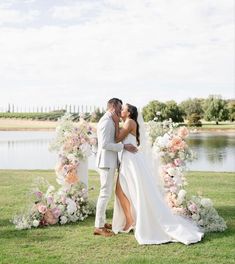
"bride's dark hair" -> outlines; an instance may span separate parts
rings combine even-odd
[[[135,121],[137,125],[136,135],[137,143],[138,147],[140,145],[140,141],[139,137],[140,139],[139,125],[137,120],[138,116],[138,112],[137,107],[136,107],[132,105],[127,103],[126,106],[127,104],[128,111],[130,114],[130,116],[129,117]]]

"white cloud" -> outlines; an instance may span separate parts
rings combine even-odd
[[[71,5],[65,5],[57,6],[53,7],[50,11],[51,15],[54,19],[66,20],[81,19],[81,18],[86,19],[93,19],[95,14],[97,14],[98,11],[99,13],[102,6],[99,2],[87,1],[82,2],[78,1]]]
[[[180,100],[185,97],[192,96],[205,96],[209,93],[224,93],[224,97],[231,97],[233,92],[233,58],[234,54],[233,45],[233,17],[231,1],[214,1],[210,0],[200,1],[173,0],[137,1],[84,1],[73,4],[60,5],[49,8],[48,15],[51,19],[47,26],[43,20],[40,27],[14,28],[0,27],[0,35],[5,37],[0,40],[0,87],[7,87],[7,91],[2,93],[3,100],[9,100],[9,90],[14,93],[18,89],[28,95],[32,95],[32,100],[43,102],[50,102],[54,100],[61,103],[78,100],[90,102],[101,101],[115,94],[142,104],[153,98]],[[193,95],[188,89],[193,88]],[[103,92],[96,92],[96,88]],[[176,89],[182,91],[176,93]],[[133,95],[139,98],[133,99]]]
[[[18,25],[18,23],[27,22],[29,23],[30,22],[36,19],[39,15],[39,11],[37,10],[31,10],[27,12],[24,12],[14,9],[7,8],[3,6],[1,7],[0,5],[0,26],[6,24],[14,24]]]

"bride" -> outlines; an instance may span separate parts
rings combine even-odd
[[[180,242],[186,245],[200,241],[203,236],[203,234],[193,222],[180,216],[174,215],[166,203],[156,182],[156,172],[151,168],[149,160],[151,157],[147,156],[140,149],[137,153],[133,153],[123,150],[119,173],[116,185],[113,220],[112,225],[113,232],[116,234],[119,232],[124,233],[128,233],[133,230],[136,238],[139,244],[158,244],[170,242]],[[129,143],[135,146],[141,146],[140,127],[137,120],[138,116],[138,112],[136,107],[129,104],[124,105],[121,113],[121,117],[124,123],[121,129],[119,127],[119,118],[114,112],[112,116],[115,123],[115,136],[117,142],[123,141],[125,144]]]

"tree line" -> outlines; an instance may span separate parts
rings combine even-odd
[[[157,100],[153,100],[143,107],[142,111],[143,117],[146,122],[151,120],[162,121],[171,118],[173,122],[187,122],[191,126],[201,126],[201,120],[203,119],[207,121],[213,121],[217,124],[221,121],[235,121],[235,99],[225,100],[219,95],[210,95],[207,99],[195,98],[190,98],[178,104],[173,100],[165,102],[161,102]],[[62,107],[58,109],[48,108],[47,112],[40,111],[35,113],[31,112],[27,112],[23,113],[14,111],[14,108],[9,108],[8,111],[0,113],[0,118],[19,118],[24,119],[47,120],[57,120],[67,112],[71,113],[74,121],[79,121],[81,114],[85,120],[92,122],[98,122],[105,112],[104,108],[94,107],[90,108],[86,107],[77,108],[70,106],[66,107]]]
[[[235,121],[235,99],[224,100],[220,95],[210,95],[207,99],[195,98],[190,98],[185,100],[178,104],[173,100],[165,102],[161,102],[157,100],[154,100],[150,102],[143,108],[142,113],[145,121],[155,120],[162,121],[171,118],[173,122],[183,122],[187,121],[189,125],[196,126],[201,126],[201,120],[203,119],[207,121],[215,121],[216,125],[221,121]]]

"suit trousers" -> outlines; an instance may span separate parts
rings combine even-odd
[[[104,168],[100,169],[100,167],[98,171],[100,175],[100,191],[99,196],[97,202],[96,210],[95,227],[97,228],[103,228],[106,221],[106,211],[107,205],[112,194],[114,181],[115,174],[116,168]]]

